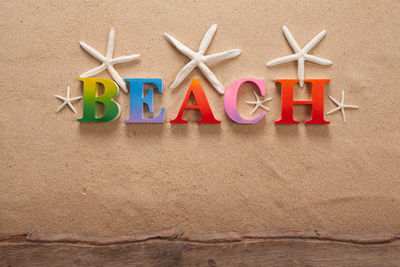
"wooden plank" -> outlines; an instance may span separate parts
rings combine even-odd
[[[314,231],[287,231],[261,232],[249,234],[237,233],[197,234],[183,234],[181,231],[169,230],[160,232],[131,235],[127,238],[104,239],[102,244],[101,238],[91,238],[65,234],[60,235],[42,234],[7,235],[0,237],[0,266],[152,266],[283,266],[300,265],[323,266],[400,266],[400,242],[398,235],[365,233],[361,234],[325,233],[321,234]]]

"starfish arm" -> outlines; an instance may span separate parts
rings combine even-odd
[[[345,105],[344,104],[344,90],[342,90],[341,95],[341,106]]]
[[[326,35],[326,30],[323,30],[317,35],[308,43],[306,45],[302,50],[304,53],[308,53],[315,45],[319,43],[322,38]]]
[[[301,51],[301,50],[294,38],[286,26],[283,26],[283,31],[286,38],[292,48],[296,53]]]
[[[256,104],[259,102],[255,101],[246,101],[247,104]]]
[[[106,58],[112,58],[114,51],[115,37],[115,33],[114,28],[111,28],[109,34],[108,45],[106,54]]]
[[[220,82],[218,80],[214,74],[204,63],[200,63],[198,66],[201,71],[213,86],[220,94],[224,94],[224,88]]]
[[[255,97],[257,101],[259,101],[259,97],[256,91],[254,90],[252,90],[253,94]]]
[[[103,64],[84,73],[80,75],[80,77],[84,77],[83,78],[92,76],[99,73],[103,71],[108,67],[103,63]]]
[[[257,110],[258,106],[257,104],[251,111],[249,114],[249,115],[253,115],[256,110]]]
[[[290,62],[298,59],[298,56],[295,54],[291,55],[282,57],[269,61],[266,65],[269,67],[284,63]]]
[[[229,59],[236,57],[240,55],[241,51],[240,49],[233,49],[231,50],[230,50],[205,56],[205,62],[210,63],[217,62]]]
[[[261,103],[264,103],[272,100],[272,98],[269,98],[262,100]]]
[[[63,97],[58,95],[55,95],[55,97],[61,100],[66,101],[66,98]]]
[[[203,55],[204,53],[207,49],[212,40],[213,37],[217,29],[217,24],[213,24],[208,30],[204,36],[199,47],[199,54]]]
[[[345,112],[343,108],[339,109],[341,110],[341,114],[344,122],[346,122]]]
[[[177,50],[178,50],[183,54],[192,59],[195,55],[195,53],[183,44],[177,40],[173,37],[165,33],[164,32],[164,36],[171,44],[175,46]]]
[[[322,65],[331,65],[332,63],[332,61],[328,60],[315,56],[307,54],[303,56],[305,57],[305,59],[311,62]]]
[[[79,100],[83,98],[83,96],[77,96],[79,97],[70,98],[70,101],[74,101]]]
[[[341,107],[337,107],[335,108],[330,111],[326,113],[328,115],[333,113],[339,110]]]
[[[118,57],[111,60],[110,61],[111,64],[116,64],[128,62],[136,59],[140,57],[140,55],[138,54],[133,54],[135,55],[124,56]]]
[[[109,72],[113,78],[125,93],[128,93],[128,90],[125,82],[118,73],[113,66],[110,66],[107,68]]]
[[[330,96],[328,96],[330,100],[336,104],[336,105],[340,106],[340,104],[337,100]]]
[[[105,61],[105,57],[99,52],[90,46],[85,43],[81,41],[82,42],[79,42],[81,47],[88,53],[100,61],[103,62]]]
[[[347,108],[358,109],[359,109],[359,106],[351,105],[344,105],[343,107]]]
[[[170,87],[172,89],[176,88],[193,70],[197,65],[195,61],[192,60],[183,67],[179,72],[176,77],[174,82],[173,83]]]
[[[65,102],[61,104],[59,108],[58,108],[56,112],[58,112],[67,104],[66,100]]]
[[[300,80],[299,83],[300,87],[303,87],[304,83],[304,59],[303,57],[299,57],[298,62],[298,79]]]
[[[260,107],[261,107],[266,110],[269,111],[271,110],[267,107],[261,104],[260,103]]]
[[[75,114],[77,114],[77,112],[73,106],[69,101],[68,104],[68,105]]]

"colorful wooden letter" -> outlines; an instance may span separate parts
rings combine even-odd
[[[241,117],[238,112],[237,107],[237,95],[239,88],[243,83],[248,82],[255,84],[260,92],[261,96],[265,96],[265,80],[258,80],[250,78],[244,78],[239,80],[238,80],[231,84],[228,88],[225,94],[224,99],[224,104],[225,110],[230,119],[232,119],[234,122],[246,124],[253,124],[259,121],[265,116],[266,112],[262,112],[258,117],[252,120],[247,120]]]
[[[114,101],[114,98],[118,96],[118,86],[112,80],[99,78],[79,78],[79,80],[83,82],[83,117],[77,120],[80,122],[106,122],[114,120],[118,118],[120,114],[120,107],[118,103]],[[97,115],[98,106],[97,108],[97,103],[102,103],[105,108],[105,112],[103,116],[99,118]],[[104,87],[104,94],[98,97],[98,87],[101,83]]]
[[[293,88],[294,84],[300,81],[297,79],[280,79],[274,81],[281,84],[281,115],[281,119],[275,122],[275,124],[297,124],[300,122],[293,120],[293,104],[303,104],[312,106],[312,115],[311,119],[305,122],[305,124],[330,124],[329,121],[324,120],[324,84],[331,81],[328,79],[309,79],[304,81],[307,83],[311,83],[312,89],[311,98],[313,99],[306,101],[295,101],[293,98]]]
[[[128,83],[130,91],[130,116],[128,120],[125,120],[125,123],[163,123],[165,119],[165,108],[163,108],[158,116],[151,118],[143,118],[144,109],[143,109],[145,103],[148,107],[150,112],[153,113],[153,109],[154,101],[153,103],[154,87],[150,88],[148,95],[144,98],[144,84],[150,84],[154,85],[160,94],[162,94],[162,79],[123,79]]]
[[[197,123],[220,123],[220,121],[216,120],[209,105],[207,98],[203,90],[199,79],[193,79],[182,105],[180,111],[175,119],[170,121],[172,123],[186,123],[189,121],[181,119],[185,109],[198,109],[202,116],[202,120],[197,121]],[[187,103],[192,93],[196,101],[197,105],[187,105]]]

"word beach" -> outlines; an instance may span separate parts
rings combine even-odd
[[[120,114],[120,106],[115,100],[119,92],[117,84],[108,79],[98,78],[79,78],[83,83],[83,117],[77,120],[80,122],[108,122],[117,119]],[[296,124],[300,122],[293,120],[293,107],[300,104],[307,105],[311,105],[311,119],[305,122],[307,124],[328,124],[331,122],[324,120],[324,85],[330,81],[329,79],[309,79],[304,82],[311,84],[311,99],[301,101],[293,99],[293,86],[301,80],[295,79],[279,79],[274,82],[281,84],[281,119],[274,122],[277,124]],[[162,79],[125,79],[130,92],[130,106],[129,119],[125,120],[125,123],[164,123],[165,119],[165,108],[162,108],[159,114],[153,114],[153,118],[144,118],[144,105],[147,105],[149,112],[153,113],[154,105],[153,101],[155,91],[161,94],[163,93],[162,83]],[[197,109],[201,113],[202,119],[196,123],[221,123],[215,118],[199,79],[193,79],[176,118],[170,121],[170,123],[187,123],[188,121],[182,118],[184,111],[188,109]],[[226,113],[231,120],[237,123],[246,124],[253,124],[258,122],[263,119],[266,114],[264,111],[256,118],[251,120],[246,119],[240,116],[237,107],[237,96],[240,86],[245,83],[251,83],[255,85],[259,94],[265,97],[265,80],[259,80],[251,78],[244,78],[236,81],[229,86],[226,91],[224,97],[224,105]],[[105,110],[103,117],[98,117],[97,112],[99,103],[104,104]],[[104,93],[98,97],[98,89],[99,85],[104,85]],[[193,96],[196,102],[196,105],[188,105],[189,97]],[[144,94],[145,83],[151,86],[146,97]],[[261,105],[261,101],[253,103]]]

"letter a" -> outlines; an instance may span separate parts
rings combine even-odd
[[[206,96],[203,90],[199,79],[193,79],[182,105],[180,111],[175,119],[170,121],[170,123],[186,123],[189,121],[181,119],[185,109],[198,109],[202,116],[202,120],[197,121],[197,123],[220,123],[220,121],[216,120],[213,115]],[[196,101],[197,105],[186,105],[192,93]]]

